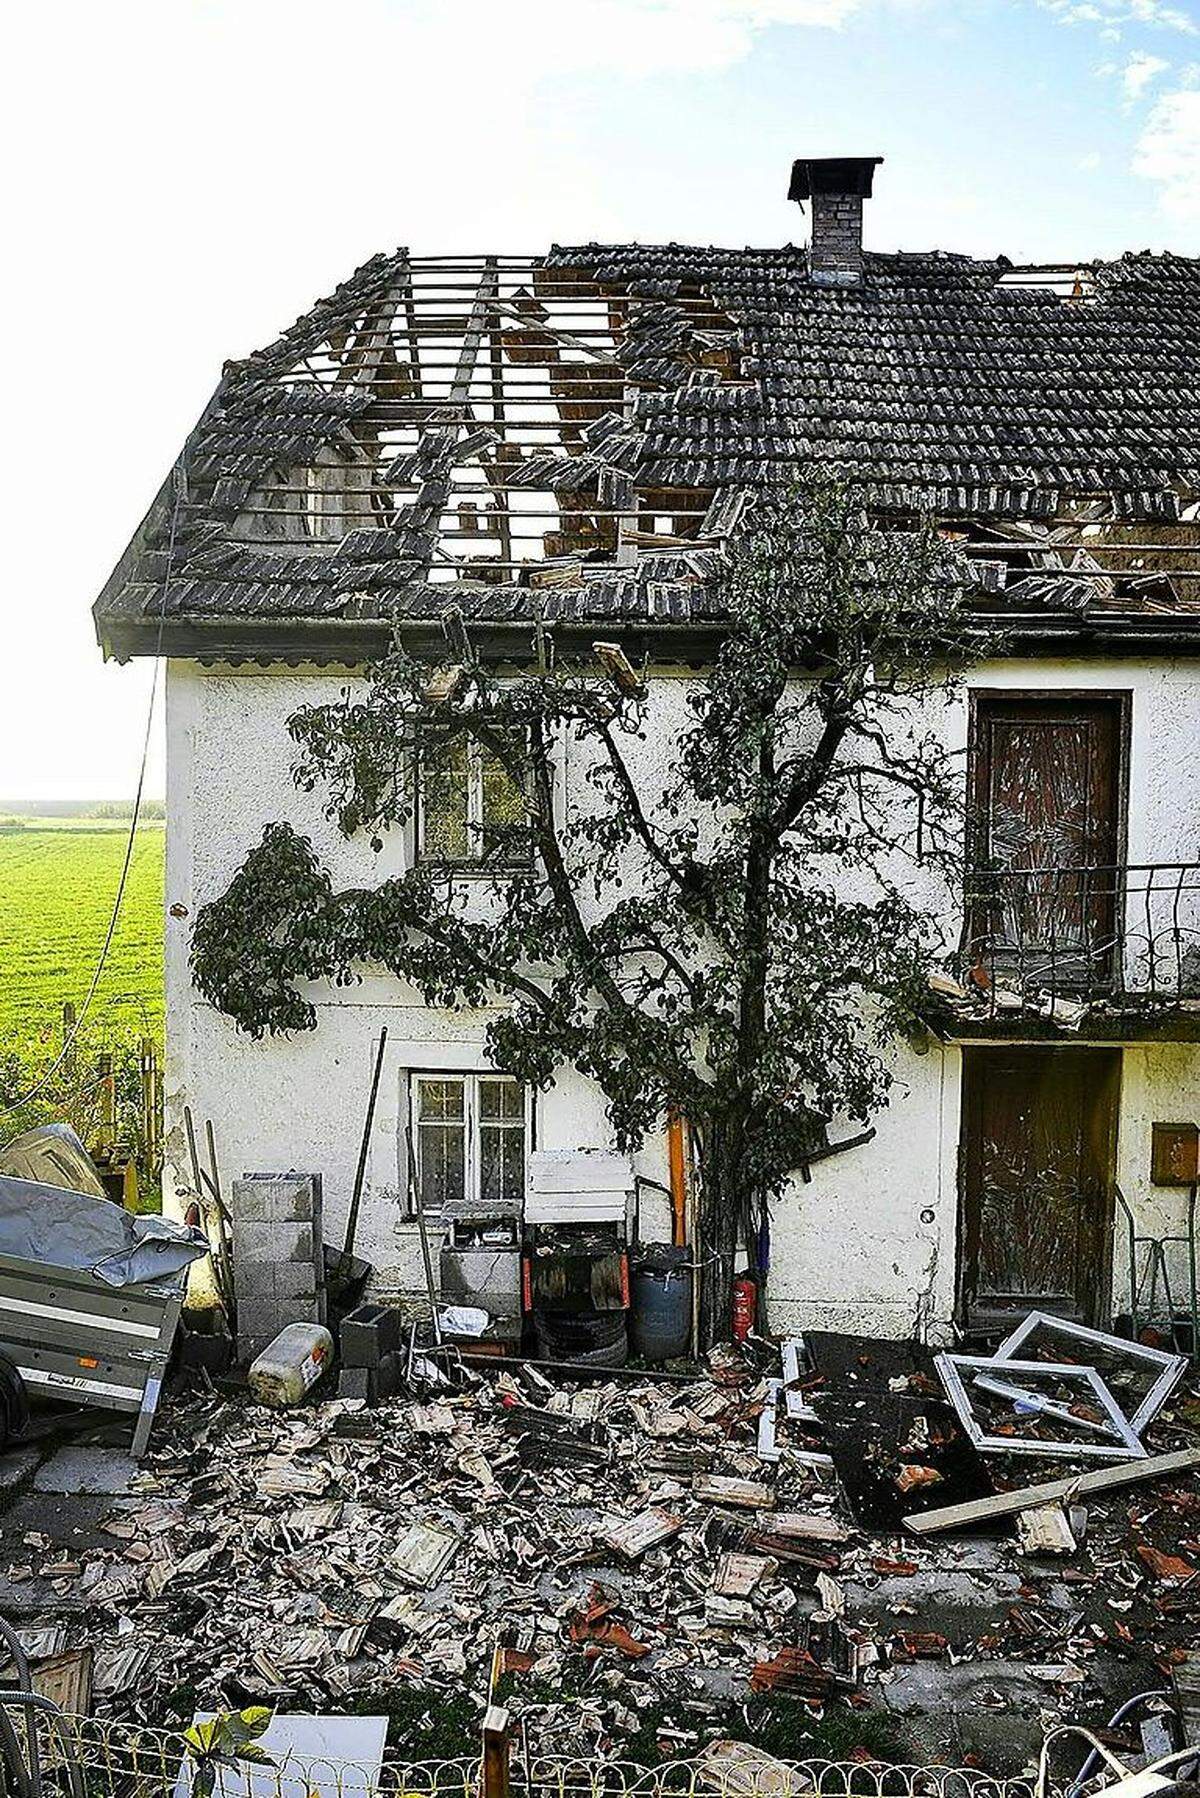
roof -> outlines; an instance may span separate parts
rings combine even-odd
[[[979,261],[944,253],[867,255],[861,284],[839,288],[812,282],[806,251],[582,245],[531,258],[376,256],[267,348],[228,368],[174,471],[95,605],[98,636],[111,653],[339,652],[395,620],[435,621],[451,602],[469,617],[518,626],[537,616],[567,624],[719,627],[707,581],[714,557],[758,489],[815,463],[833,464],[863,485],[874,509],[892,519],[928,510],[960,527],[964,544],[993,570],[982,584],[1010,614],[1200,619],[1200,260],[1145,254],[1053,274],[1040,286],[1002,259]]]

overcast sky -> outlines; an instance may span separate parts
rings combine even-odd
[[[102,664],[88,610],[217,381],[222,362],[262,345],[376,249],[536,251],[552,241],[628,238],[764,245],[804,239],[805,219],[783,199],[795,155],[883,154],[867,225],[868,245],[1070,260],[1148,247],[1200,253],[1200,0],[522,0],[81,0],[28,0],[7,25],[2,123],[8,274],[3,283],[7,354],[0,799],[132,796],[151,670]],[[149,790],[163,790],[158,752]]]

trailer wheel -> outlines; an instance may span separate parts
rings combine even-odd
[[[25,1430],[29,1421],[29,1409],[27,1392],[19,1370],[8,1357],[0,1354],[0,1450]]]

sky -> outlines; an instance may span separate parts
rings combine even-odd
[[[1073,260],[1147,248],[1200,254],[1200,0],[420,0],[24,0],[7,13],[0,136],[6,179],[6,426],[0,446],[7,527],[0,602],[0,800],[133,797],[150,690],[151,664],[104,665],[89,609],[217,383],[223,361],[266,343],[373,252],[406,244],[415,252],[535,252],[550,243],[616,239],[769,245],[805,241],[807,219],[783,197],[795,156],[883,155],[866,223],[867,246]],[[146,791],[163,792],[160,710]]]

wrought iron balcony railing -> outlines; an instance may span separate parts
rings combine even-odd
[[[1153,1010],[1200,998],[1200,861],[1099,866],[1006,868],[974,871],[967,878],[961,972],[971,988],[986,997],[992,1013],[1045,1006],[1048,1000],[1118,1009]]]

